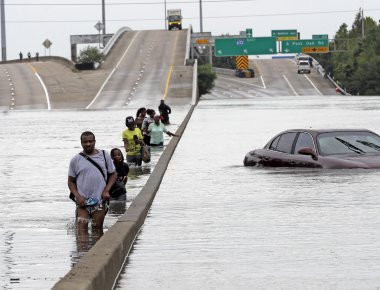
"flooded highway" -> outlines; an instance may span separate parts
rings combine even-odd
[[[380,134],[380,97],[307,96],[259,97],[248,99],[218,99],[213,95],[204,97],[199,103],[175,152],[142,230],[131,252],[117,285],[117,289],[375,289],[380,286],[379,218],[380,202],[378,195],[380,175],[379,170],[327,170],[282,168],[270,169],[243,166],[244,155],[251,149],[263,147],[271,137],[283,130],[293,128],[366,128]]]
[[[0,212],[0,289],[50,289],[59,279],[65,275],[84,253],[94,244],[95,240],[92,235],[77,238],[74,223],[75,205],[68,197],[67,179],[69,162],[72,156],[82,150],[79,138],[82,131],[89,130],[94,132],[97,140],[96,147],[110,151],[114,147],[122,148],[121,132],[125,129],[124,120],[127,115],[134,115],[137,109],[129,107],[127,111],[116,110],[108,111],[5,111],[0,113],[0,161],[0,174],[2,205]],[[152,149],[152,162],[144,165],[139,169],[131,166],[127,188],[128,201],[126,205],[122,203],[111,203],[110,210],[105,219],[105,231],[111,227],[134,199],[146,182],[163,149]],[[173,107],[172,124],[167,128],[174,133],[188,110],[188,106]]]

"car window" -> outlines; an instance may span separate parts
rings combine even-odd
[[[280,138],[280,136],[276,137],[278,138],[275,138],[269,147],[270,150],[276,150],[278,142]]]
[[[356,132],[332,132],[320,134],[317,139],[318,144],[319,148],[320,154],[324,155],[347,154],[359,154],[372,153],[380,154],[380,137],[374,133],[368,132],[363,132],[360,131]]]
[[[306,133],[300,133],[296,142],[294,153],[294,154],[298,154],[298,151],[303,148],[311,148],[315,151],[313,140],[310,134]]]
[[[298,65],[303,66],[309,66],[309,62],[303,61],[302,61],[298,63],[300,64]]]
[[[286,133],[282,135],[281,134],[280,139],[277,145],[276,150],[282,152],[291,154],[289,153],[291,153],[294,140],[297,133]]]

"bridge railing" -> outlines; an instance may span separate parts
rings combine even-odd
[[[347,96],[351,96],[351,94],[350,94],[335,81],[330,75],[331,74],[326,74],[326,73],[323,67],[319,63],[316,59],[312,58],[313,60],[314,65],[313,65],[319,74],[320,73],[323,77],[327,77],[334,86],[335,86],[336,90]]]
[[[104,56],[106,57],[113,46],[118,39],[124,32],[128,31],[132,31],[132,29],[128,27],[122,27],[115,33],[107,43],[102,52],[103,52]]]
[[[192,30],[192,26],[190,23],[187,33],[186,46],[185,51],[186,49],[185,54],[184,65],[186,66],[188,63],[189,58],[190,60],[190,52],[191,38]]]

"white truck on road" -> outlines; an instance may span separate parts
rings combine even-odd
[[[297,65],[298,70],[298,74],[302,73],[306,73],[310,74],[311,70],[311,67],[309,61],[302,60],[298,62],[298,67]]]

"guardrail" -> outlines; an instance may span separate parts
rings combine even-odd
[[[190,52],[191,38],[192,30],[192,26],[190,23],[187,33],[187,38],[186,43],[184,65],[186,66],[188,62],[188,61],[190,58]]]
[[[351,94],[350,94],[337,83],[330,75],[331,74],[326,74],[325,70],[324,69],[320,63],[312,57],[312,58],[314,65],[313,64],[314,68],[324,77],[327,77],[334,86],[335,86],[336,90],[347,96],[351,96]]]
[[[104,56],[106,57],[113,46],[118,39],[124,32],[128,31],[132,31],[132,29],[128,27],[122,27],[115,33],[107,43],[102,52],[103,52]]]
[[[72,69],[73,68],[74,68],[75,63],[68,59],[63,57],[57,56],[39,56],[39,58],[38,62],[42,62],[54,60],[53,61],[59,62]],[[30,58],[32,59],[25,58],[22,60],[17,59],[13,60],[4,61],[0,62],[0,64],[17,63],[22,63],[37,62],[36,58],[34,57]]]
[[[347,96],[351,96],[351,94],[350,94],[344,89],[339,85],[335,81],[330,75],[331,74],[327,74],[326,77],[333,83],[337,90],[343,94]]]

